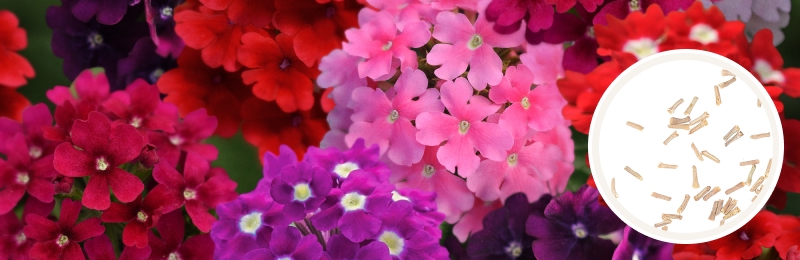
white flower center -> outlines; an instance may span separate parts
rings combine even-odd
[[[386,244],[388,247],[391,255],[397,256],[403,252],[405,243],[404,239],[399,236],[395,233],[390,231],[385,231],[379,236],[378,240]]]
[[[23,185],[26,185],[30,180],[29,174],[26,172],[19,172],[18,174],[17,172],[16,182]]]
[[[658,44],[651,39],[647,38],[641,38],[637,40],[630,40],[623,46],[623,51],[633,54],[639,59],[643,58],[656,53],[659,51]]]
[[[131,120],[129,124],[136,128],[142,127],[141,126],[142,122],[142,118],[134,116]]]
[[[786,82],[783,74],[778,70],[774,70],[771,65],[766,61],[761,59],[755,60],[754,69],[758,73],[763,83],[773,82],[782,83]]]
[[[312,192],[308,184],[306,183],[299,183],[294,186],[294,200],[297,201],[303,202],[307,200],[312,196]]]
[[[91,33],[88,37],[87,41],[88,41],[90,45],[90,49],[94,49],[98,47],[103,44],[104,40],[103,36],[98,33]]]
[[[165,18],[173,16],[173,8],[169,7],[165,7],[161,9],[160,13],[163,18]]]
[[[385,45],[382,46],[382,50],[385,51],[389,50],[389,48],[390,50],[393,44],[392,41],[388,41]]]
[[[392,197],[393,201],[397,201],[404,200],[409,201],[411,200],[407,197],[402,195],[398,192],[396,191],[392,191]]]
[[[31,146],[29,149],[29,156],[34,159],[38,159],[42,155],[43,151],[42,149],[36,146]]]
[[[426,164],[423,168],[423,170],[422,174],[425,178],[429,178],[432,177],[435,172],[435,168],[434,166],[430,164]]]
[[[108,161],[103,157],[100,157],[96,159],[96,170],[100,171],[104,171],[108,169],[109,165]]]
[[[289,256],[286,256],[282,257],[276,258],[276,260],[294,260]]]
[[[509,155],[508,154],[507,161],[509,165],[510,166],[516,166],[518,162],[518,155],[517,153],[513,153]]]
[[[339,176],[342,178],[347,178],[351,172],[360,169],[358,165],[356,163],[350,162],[344,162],[346,163],[342,163],[335,166],[333,171]]]
[[[513,258],[518,258],[522,253],[522,246],[519,242],[513,241],[505,248],[506,253]]]
[[[61,233],[58,237],[56,242],[59,247],[63,247],[69,242],[69,238],[66,236],[62,234]]]
[[[141,211],[140,210],[137,214],[137,220],[141,222],[143,222],[147,221],[148,217],[148,216],[145,212]]]
[[[351,211],[364,209],[367,197],[356,192],[352,192],[345,194],[342,198],[340,203],[343,208],[347,211]]]
[[[586,237],[588,234],[585,227],[582,223],[575,223],[577,224],[573,224],[572,227],[573,232],[576,237],[581,239]]]
[[[20,232],[16,237],[15,235],[15,241],[17,245],[21,245],[27,241],[27,238],[24,232]]]
[[[181,258],[177,252],[173,252],[168,255],[168,260],[181,260]]]
[[[629,3],[629,7],[631,12],[639,11],[641,10],[641,6],[639,0],[631,0]]]
[[[262,212],[252,212],[252,213],[245,215],[240,218],[239,227],[242,232],[255,235],[262,225]]]
[[[719,36],[717,31],[709,25],[700,23],[695,25],[691,28],[689,37],[690,39],[701,43],[705,45],[711,43],[715,43],[719,41]]]
[[[520,103],[523,108],[526,109],[526,110],[530,108],[530,104],[531,105],[529,100],[528,97],[523,97]]]
[[[474,50],[481,46],[483,42],[482,38],[480,35],[476,34],[474,34],[471,38],[467,44],[467,45],[470,50]]]
[[[389,121],[387,122],[394,123],[399,117],[399,112],[396,110],[392,110],[390,114],[387,119]]]
[[[188,188],[184,190],[183,195],[186,200],[192,200],[196,198],[196,191]]]
[[[593,26],[588,26],[586,34],[589,38],[594,39],[595,37],[595,31]]]
[[[170,136],[169,139],[170,143],[176,146],[182,145],[181,144],[185,141],[181,137],[177,135],[172,135],[174,136]]]
[[[632,255],[632,260],[638,260],[642,259],[641,252],[639,250],[635,250],[633,256]]]
[[[467,121],[461,121],[459,124],[459,131],[462,135],[467,133],[468,130],[470,126],[470,123]]]

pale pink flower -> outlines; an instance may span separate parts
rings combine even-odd
[[[439,91],[433,88],[428,89],[428,80],[423,71],[406,68],[398,79],[393,88],[386,93],[379,89],[364,87],[357,88],[352,95],[353,101],[349,107],[355,112],[350,118],[355,122],[351,125],[349,133],[344,140],[351,145],[359,138],[363,138],[368,145],[378,144],[382,153],[388,153],[388,158],[395,163],[408,166],[419,161],[423,154],[424,146],[417,141],[415,136],[417,131],[411,121],[423,112],[442,113],[444,108],[439,99]]]
[[[502,202],[498,200],[492,201],[483,201],[478,198],[475,198],[473,207],[463,215],[461,219],[453,228],[453,233],[458,240],[464,243],[470,235],[483,229],[483,220],[486,215],[492,211],[501,207],[502,207]]]
[[[460,176],[467,178],[472,174],[479,165],[480,159],[475,153],[476,149],[486,158],[498,161],[504,160],[506,156],[506,151],[512,147],[513,141],[511,134],[497,124],[483,121],[486,117],[495,113],[501,107],[493,103],[484,97],[472,95],[473,91],[466,79],[458,77],[454,82],[448,81],[441,86],[441,100],[451,115],[440,112],[423,112],[416,119],[416,126],[420,130],[416,135],[416,140],[425,145],[433,146],[440,145],[443,141],[447,141],[437,153],[437,157],[442,165],[452,172],[456,172],[456,167]]]
[[[480,199],[488,201],[499,199],[503,201],[515,193],[524,192],[530,202],[536,201],[540,196],[549,192],[547,181],[551,179],[558,169],[557,163],[561,160],[562,155],[559,147],[553,144],[545,144],[541,142],[537,142],[527,145],[526,137],[515,140],[514,146],[507,153],[506,159],[501,161],[487,160],[482,161],[475,173],[467,179],[467,185]]]
[[[436,16],[440,11],[431,7],[430,4],[424,3],[420,0],[367,0],[367,3],[371,6],[381,11],[387,12],[394,17],[398,29],[403,30],[406,24],[407,24],[421,20],[432,24],[435,20]],[[362,9],[362,12],[370,9]]]
[[[556,196],[564,192],[569,179],[574,169],[574,165],[573,163],[575,159],[574,150],[574,142],[571,138],[571,132],[569,128],[569,123],[563,123],[548,131],[538,132],[533,135],[529,141],[538,142],[548,145],[556,145],[561,152],[560,160],[556,162],[557,170],[550,180],[547,183],[550,195]]]
[[[553,44],[541,43],[537,45],[527,45],[526,52],[519,57],[521,61],[534,75],[533,84],[555,83],[558,78],[564,77],[564,70],[562,65],[564,54],[564,48],[562,44]]]
[[[462,8],[471,11],[478,11],[478,1],[474,0],[421,0],[421,2],[429,4],[433,8],[437,10],[448,11],[452,10],[456,8]]]
[[[392,175],[389,180],[399,188],[412,188],[427,191],[434,191],[437,193],[436,200],[438,210],[446,215],[445,221],[449,223],[455,223],[460,219],[462,214],[473,207],[474,199],[472,192],[468,189],[465,181],[445,169],[438,161],[436,157],[439,146],[426,146],[424,155],[420,161],[410,166],[403,166],[390,163],[389,165],[392,170]]]
[[[464,14],[449,12],[441,12],[437,17],[437,23],[434,27],[433,37],[444,43],[435,45],[427,56],[428,63],[432,65],[442,65],[434,72],[437,77],[448,80],[452,80],[460,75],[470,67],[467,77],[470,83],[478,90],[484,90],[487,84],[492,85],[498,84],[502,77],[503,62],[493,48],[509,48],[519,46],[524,40],[522,24],[516,32],[506,35],[501,35],[492,29],[493,24],[480,17],[473,26]]]
[[[417,69],[417,54],[409,48],[417,48],[427,43],[430,38],[429,25],[422,21],[408,23],[399,34],[392,15],[387,12],[379,12],[372,15],[368,22],[364,23],[359,29],[348,29],[345,34],[349,42],[343,43],[343,50],[351,55],[366,58],[357,66],[360,77],[369,77],[373,79],[379,79],[391,74],[396,67]],[[393,62],[394,57],[399,60],[399,64]]]
[[[531,129],[537,131],[546,131],[563,122],[564,118],[561,112],[566,103],[554,83],[545,83],[532,88],[535,74],[530,71],[525,65],[507,67],[506,75],[499,84],[491,88],[489,94],[490,99],[496,103],[512,103],[502,114],[499,121],[499,125],[508,130],[514,138],[520,138],[526,135]]]

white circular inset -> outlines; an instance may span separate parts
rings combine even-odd
[[[611,209],[629,226],[647,236],[670,243],[701,243],[716,239],[736,231],[756,215],[764,206],[775,187],[778,180],[784,153],[782,128],[776,108],[766,91],[756,78],[738,64],[717,54],[696,50],[673,50],[652,55],[637,62],[617,77],[603,95],[595,111],[589,134],[589,157],[591,169],[599,191]],[[668,128],[672,117],[683,119],[688,115],[692,121],[704,113],[708,113],[707,124],[690,134],[690,130]],[[722,222],[725,214],[716,215],[713,221],[709,219],[716,201],[727,203],[730,197],[741,211]],[[662,221],[662,214],[676,214],[687,193],[690,197],[681,219],[673,219],[666,231],[654,225]],[[719,90],[721,104],[716,104],[715,86],[733,77],[720,75],[723,69],[736,75],[735,82]],[[759,159],[750,184],[726,194],[727,190],[747,180],[752,166],[739,163]],[[707,200],[693,198],[707,186],[720,190]],[[719,164],[704,155],[701,162],[691,147],[693,142],[700,152],[705,151],[719,159]],[[737,125],[743,136],[731,142],[723,137]],[[759,194],[750,190],[761,176],[766,176]],[[693,166],[697,168],[699,188],[693,188]],[[684,114],[695,96],[699,98],[690,113]],[[672,197],[669,201],[653,197],[653,192]],[[624,169],[629,167],[641,175],[642,181]],[[660,163],[677,165],[677,169],[659,168]],[[681,98],[682,102],[670,115],[668,110]],[[629,121],[643,126],[641,131],[626,124]],[[770,133],[769,137],[754,139],[752,135]],[[679,135],[664,145],[665,140],[675,132]],[[612,178],[616,187],[617,199],[612,192]],[[703,123],[701,122],[688,126],[692,129]]]

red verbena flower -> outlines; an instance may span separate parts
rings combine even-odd
[[[769,248],[773,246],[777,237],[781,235],[781,227],[775,214],[769,211],[763,210],[741,228],[726,236],[707,243],[712,250],[716,250],[716,254],[717,258],[732,259],[750,259],[761,255],[762,251],[762,247]]]
[[[172,133],[148,132],[148,140],[157,147],[157,153],[161,160],[168,162],[173,166],[177,166],[179,161],[181,152],[190,152],[198,155],[209,161],[217,160],[218,152],[216,147],[210,144],[201,143],[212,135],[217,126],[217,119],[213,116],[207,115],[205,109],[201,108],[188,114],[179,123],[177,113],[171,116],[174,119],[175,131]]]
[[[666,40],[665,45],[670,44],[673,49],[697,49],[710,51],[725,56],[734,55],[738,55],[738,42],[747,40],[743,36],[745,24],[740,21],[734,21],[728,22],[722,12],[716,6],[712,6],[708,9],[704,9],[702,2],[695,2],[691,7],[684,12],[670,12],[667,17],[667,22],[669,29],[669,38]]]
[[[16,212],[11,212],[0,215],[0,259],[17,259],[24,260],[31,259],[29,252],[35,241],[29,237],[25,235],[23,229],[27,222],[25,220],[28,215],[38,215],[46,217],[49,216],[53,209],[55,204],[54,202],[46,203],[40,201],[34,198],[28,198],[25,203],[21,218],[18,218]]]
[[[19,27],[19,21],[13,13],[7,10],[0,10],[0,85],[6,86],[14,88],[22,86],[26,84],[28,78],[32,78],[35,74],[32,66],[25,58],[16,52],[27,48],[27,38],[26,31]]]
[[[786,191],[791,192],[800,193],[800,133],[800,121],[793,119],[784,119],[781,123],[784,134],[784,142],[785,146],[784,155],[784,160],[781,169],[779,180],[777,184],[777,188]]]
[[[20,133],[8,139],[1,145],[5,146],[8,151],[15,151],[6,154],[6,161],[0,160],[0,214],[6,213],[12,210],[21,199],[26,192],[37,199],[48,203],[53,201],[53,196],[56,194],[54,185],[52,182],[56,175],[56,171],[53,167],[53,155],[51,154],[37,158],[32,158],[29,147],[25,141],[24,135]]]
[[[105,116],[98,112],[91,112],[87,120],[77,120],[72,127],[72,143],[63,143],[56,148],[54,162],[54,166],[58,172],[68,177],[81,177],[90,176],[83,197],[84,205],[88,208],[98,210],[104,210],[110,207],[109,185],[117,199],[123,202],[131,202],[143,191],[144,185],[138,177],[117,167],[136,159],[145,145],[143,137],[133,126],[126,124],[112,124]]]
[[[766,85],[774,85],[781,88],[791,97],[797,98],[800,97],[800,68],[783,68],[783,59],[781,55],[772,43],[773,37],[772,31],[765,29],[756,33],[750,45],[750,49],[752,64],[750,70],[753,75]]]
[[[272,21],[272,17],[275,10],[274,0],[199,0],[207,8],[220,11],[227,10],[228,18],[234,23],[240,25],[252,25],[261,28],[268,27]]]
[[[19,93],[13,88],[7,87],[0,85],[0,117],[6,117],[17,121],[21,120],[22,114],[22,110],[30,105],[30,101],[23,95]]]
[[[184,241],[185,232],[185,221],[181,210],[177,210],[163,216],[156,228],[161,238],[156,236],[153,232],[149,232],[149,244],[152,250],[150,259],[166,260],[179,259],[186,259],[209,260],[213,257],[214,244],[208,233],[201,234],[190,237]]]
[[[94,260],[112,260],[117,259],[111,240],[105,235],[101,235],[84,242],[84,249],[89,259]],[[143,248],[139,248],[131,246],[126,246],[122,251],[118,259],[121,260],[143,260],[148,259],[151,254],[151,248],[147,246]]]
[[[608,26],[599,25],[595,26],[596,38],[600,46],[597,52],[601,55],[608,56],[612,54],[621,54],[637,60],[665,50],[661,45],[663,36],[666,34],[666,22],[661,8],[657,5],[651,5],[645,13],[639,12],[632,12],[624,20],[614,17],[609,17]]]
[[[162,104],[159,91],[155,85],[151,85],[142,79],[137,79],[128,86],[125,91],[115,91],[109,98],[103,102],[102,106],[110,111],[123,122],[131,125],[138,129],[143,133],[147,130],[157,130],[167,132],[174,132],[173,123],[162,114],[155,112]]]
[[[131,202],[126,204],[118,203],[112,203],[110,207],[101,214],[101,221],[108,223],[127,223],[122,234],[122,241],[127,246],[134,246],[138,248],[145,248],[148,244],[148,230],[156,225],[163,214],[165,208],[172,207],[174,203],[174,199],[164,186],[156,186],[153,190],[152,189],[142,201],[141,195]]]
[[[778,222],[783,230],[781,234],[775,242],[775,248],[779,253],[780,257],[784,259],[790,259],[790,257],[794,255],[797,250],[796,246],[800,245],[800,220],[797,216],[787,215],[778,216]],[[794,252],[790,252],[792,247],[795,247]]]
[[[308,111],[298,111],[291,113],[285,113],[274,103],[261,100],[257,98],[251,98],[244,103],[242,111],[244,120],[242,127],[243,136],[248,142],[259,148],[259,157],[263,157],[267,151],[277,154],[281,145],[288,145],[301,159],[309,146],[318,146],[325,134],[330,129],[325,119],[326,115],[317,105]]]
[[[331,51],[342,47],[342,43],[345,39],[344,30],[358,26],[357,15],[362,6],[353,0],[334,1],[322,4],[312,0],[297,0],[293,1],[279,1],[275,2],[276,10],[273,19],[274,27],[284,33],[294,37],[293,45],[297,56],[307,66],[312,66]]]
[[[63,199],[60,214],[57,222],[52,221],[41,215],[29,214],[25,219],[27,223],[23,230],[25,235],[37,241],[30,250],[30,257],[38,259],[85,259],[81,247],[79,243],[90,238],[103,234],[105,230],[99,218],[95,217],[87,219],[79,223],[76,223],[78,219],[82,206],[80,201],[73,201],[70,199]]]

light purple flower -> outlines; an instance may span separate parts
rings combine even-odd
[[[301,162],[295,166],[291,165],[283,168],[280,178],[277,178],[272,181],[270,193],[275,202],[284,205],[283,214],[292,221],[304,219],[306,214],[317,210],[331,190],[332,186],[332,181],[330,176],[325,169],[317,166],[313,166],[305,162]]]
[[[217,211],[220,219],[214,223],[210,235],[216,246],[214,253],[216,259],[241,259],[247,252],[261,248],[268,247],[273,229],[272,227],[281,224],[287,224],[281,216],[282,207],[278,204],[272,202],[263,196],[242,195],[235,200],[218,206]]]

